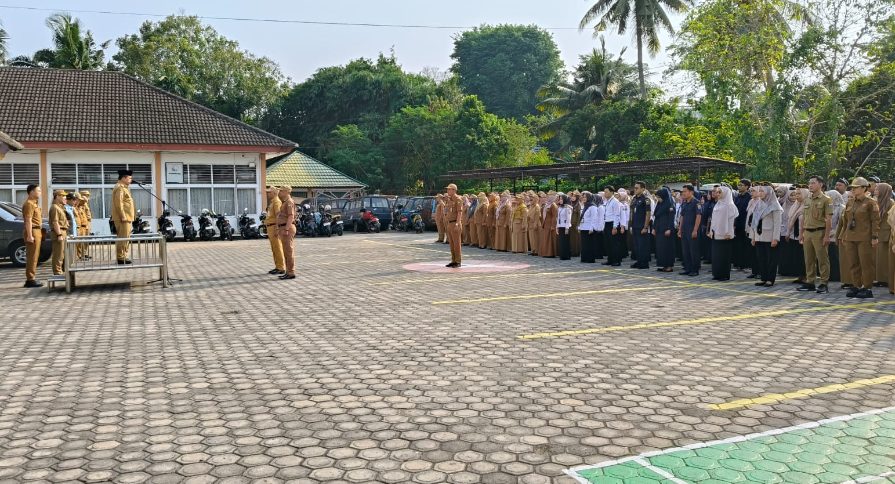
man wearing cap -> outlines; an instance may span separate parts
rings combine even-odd
[[[27,191],[28,197],[22,207],[24,226],[23,236],[25,240],[26,248],[26,281],[24,287],[28,288],[39,287],[44,285],[36,280],[36,271],[42,238],[42,213],[39,201],[41,194],[40,188],[36,185],[27,185]]]
[[[457,185],[451,184],[446,187],[447,191],[446,199],[444,203],[444,223],[447,233],[447,238],[450,245],[451,261],[446,267],[453,268],[461,268],[461,255],[462,249],[461,242],[462,230],[460,216],[463,209],[461,198],[457,194]]]
[[[75,236],[79,234],[78,229],[80,215],[75,210],[75,206],[78,202],[78,196],[76,192],[72,192],[66,194],[64,208],[66,211],[67,216],[69,220],[69,225],[68,236]]]
[[[854,287],[847,292],[846,297],[873,298],[872,289],[875,276],[875,249],[878,244],[878,237],[880,216],[877,202],[870,197],[868,192],[870,184],[866,179],[859,177],[854,179],[850,187],[854,196],[848,203],[845,210],[841,215],[837,230],[837,239],[841,239],[851,265],[851,270]]]
[[[126,170],[118,170],[118,183],[113,187],[111,204],[112,210],[112,220],[115,225],[118,239],[130,239],[132,226],[135,216],[134,204],[129,187],[132,181],[132,171]],[[132,262],[127,258],[129,251],[130,242],[125,241],[116,243],[116,257],[119,265],[131,264]]]
[[[435,212],[433,215],[435,218],[438,236],[436,243],[444,243],[445,241],[444,209],[445,209],[443,196],[440,194],[436,194],[436,201]]]
[[[92,213],[89,206],[90,192],[87,190],[81,190],[80,195],[82,200],[80,206],[84,223],[81,229],[81,235],[88,236],[91,234],[92,226]],[[87,259],[91,258],[87,250],[90,247],[86,244],[84,244],[83,253],[83,257]]]
[[[54,275],[59,275],[64,273],[64,245],[69,229],[69,219],[65,207],[65,199],[68,193],[63,190],[55,190],[53,194],[54,198],[49,211],[50,233],[52,240],[52,253],[51,262]]]
[[[286,280],[295,279],[295,268],[294,241],[296,230],[295,224],[296,212],[296,207],[291,195],[292,188],[289,186],[279,186],[278,196],[282,204],[278,211],[276,219],[276,235],[280,240],[284,256],[285,272],[280,278]]]
[[[833,205],[832,199],[823,192],[823,178],[818,175],[810,176],[809,187],[810,196],[803,204],[802,212],[804,221],[801,225],[799,241],[804,247],[804,254],[807,278],[797,291],[815,291],[819,293],[827,293],[830,274],[830,265],[828,248],[832,223]],[[820,275],[820,285],[815,287],[815,278]]]
[[[269,241],[274,261],[275,267],[269,274],[281,275],[285,275],[285,262],[283,246],[281,240],[277,235],[277,219],[282,203],[278,196],[278,191],[277,187],[269,186],[266,191],[268,200],[267,215],[264,222],[266,227]]]

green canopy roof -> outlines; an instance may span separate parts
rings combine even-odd
[[[267,161],[267,184],[279,186],[287,185],[297,189],[360,189],[367,186],[360,182],[295,149],[292,153],[273,158]]]

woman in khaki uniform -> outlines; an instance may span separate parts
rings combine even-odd
[[[538,254],[540,236],[541,220],[541,207],[539,201],[538,195],[531,190],[528,195],[530,203],[527,214],[526,221],[526,229],[529,241],[530,255],[534,256]]]
[[[854,285],[845,296],[852,298],[873,298],[872,290],[876,269],[875,258],[878,241],[880,214],[877,202],[869,196],[869,182],[861,177],[857,177],[850,186],[855,194],[854,199],[850,200],[837,228],[837,236],[844,241],[843,246],[847,252],[851,264],[852,278]]]
[[[468,226],[464,231],[464,235],[467,229],[469,233],[469,245],[473,247],[478,246],[478,229],[475,215],[478,204],[478,197],[474,194],[469,194],[470,205],[467,209]]]
[[[481,249],[485,249],[488,245],[488,228],[486,222],[489,206],[488,200],[484,193],[479,193],[478,198],[478,203],[474,215],[477,232],[478,247]]]
[[[890,294],[895,295],[895,269],[895,204],[892,204],[887,215],[887,222],[890,227],[889,242],[889,261],[888,274],[890,283],[888,289]]]
[[[557,239],[556,226],[558,215],[558,208],[554,202],[556,195],[552,191],[548,194],[546,210],[544,210],[544,217],[541,232],[541,236],[539,248],[539,254],[541,257],[550,258],[556,257],[557,253]]]
[[[841,233],[837,226],[837,230],[835,236],[837,242],[837,246],[839,250],[840,276],[842,284],[841,289],[851,289],[853,286],[851,271],[851,263],[848,254],[844,247]],[[850,191],[843,196],[846,198],[845,202],[845,206],[852,201],[854,196],[852,192]],[[841,208],[839,224],[841,224],[845,209],[845,207]]]
[[[489,246],[492,249],[496,249],[497,217],[497,211],[499,203],[497,195],[493,191],[489,197],[488,221],[489,241],[490,241]]]
[[[461,245],[469,245],[469,226],[468,211],[470,203],[468,195],[464,195],[461,197],[462,205],[462,210],[460,214],[460,220],[462,229],[461,232]]]
[[[512,210],[509,191],[502,192],[501,200],[497,210],[497,240],[495,249],[502,252],[509,251],[511,242],[510,229],[512,222]]]
[[[888,213],[892,203],[892,189],[891,185],[884,183],[878,183],[876,187],[876,192],[880,213],[879,234],[878,232],[879,242],[876,248],[876,278],[875,287],[888,287],[892,282],[889,276],[889,246],[891,227],[888,221]]]
[[[513,211],[512,217],[513,229],[513,253],[526,253],[528,248],[527,237],[527,222],[528,212],[523,195],[519,194],[516,198],[516,205]]]

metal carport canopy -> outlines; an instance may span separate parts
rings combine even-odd
[[[562,176],[576,176],[580,178],[595,176],[599,178],[612,175],[672,174],[681,173],[700,173],[705,170],[718,169],[742,173],[747,164],[725,160],[698,156],[696,157],[682,157],[659,159],[612,162],[596,160],[572,163],[558,163],[550,165],[541,165],[492,169],[454,171],[438,177],[442,179],[455,180],[513,179],[527,177],[542,178]]]

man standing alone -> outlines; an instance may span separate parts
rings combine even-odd
[[[27,190],[28,198],[23,205],[22,209],[24,224],[24,230],[23,234],[26,245],[26,282],[24,287],[29,288],[40,287],[44,285],[36,280],[36,269],[38,261],[42,239],[42,214],[39,202],[41,194],[40,188],[36,185],[28,185]]]
[[[281,275],[285,275],[285,263],[283,247],[281,240],[277,235],[277,219],[282,203],[278,196],[278,191],[276,187],[270,185],[266,192],[268,199],[267,216],[264,222],[267,229],[268,237],[275,265],[275,268],[268,273],[270,274]]]
[[[815,291],[819,293],[827,293],[830,274],[830,265],[828,248],[832,221],[833,207],[832,200],[823,191],[823,178],[817,175],[810,177],[809,186],[810,196],[803,206],[804,223],[802,224],[799,242],[803,244],[807,278],[805,283],[796,290],[803,291]],[[820,275],[820,285],[815,289],[815,278]]]
[[[132,181],[132,171],[126,170],[118,170],[118,182],[114,187],[112,193],[112,221],[114,222],[117,234],[117,238],[122,239],[130,238],[133,220],[135,216],[134,205],[129,186]],[[132,264],[131,260],[127,258],[130,244],[128,241],[116,242],[116,252],[117,262],[119,265]]]
[[[848,202],[837,226],[837,239],[841,239],[851,266],[851,270],[854,287],[849,290],[846,297],[872,298],[872,288],[875,275],[875,249],[878,244],[878,237],[880,216],[877,202],[868,196],[870,184],[866,179],[859,177],[854,179],[850,187],[855,197]]]
[[[285,261],[285,273],[279,277],[285,280],[295,279],[294,241],[296,230],[295,223],[296,211],[296,207],[291,195],[292,188],[288,186],[279,187],[278,196],[282,204],[279,209],[276,220],[276,236],[279,237],[281,243]]]
[[[460,225],[460,215],[463,208],[461,199],[457,194],[457,187],[454,183],[447,186],[447,195],[445,203],[444,220],[443,224],[446,226],[448,242],[450,244],[451,262],[445,267],[454,268],[461,268],[461,254],[462,250],[461,241],[462,229]]]

